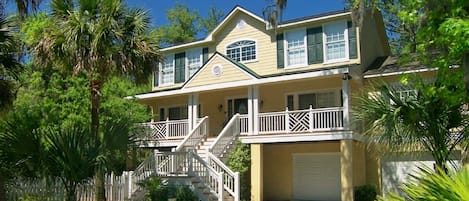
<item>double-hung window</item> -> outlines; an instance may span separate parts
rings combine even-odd
[[[235,42],[227,46],[226,51],[226,55],[232,59],[238,62],[245,62],[252,61],[256,60],[256,42],[251,40],[244,40],[236,42]]]
[[[174,68],[175,64],[174,63],[174,55],[172,54],[170,54],[165,56],[165,61],[162,63],[160,63],[160,74],[159,72],[160,78],[160,85],[166,85],[173,84],[174,82]]]
[[[306,43],[306,31],[303,29],[299,30],[291,31],[285,33],[285,41],[286,49],[285,47],[286,55],[285,53],[287,67],[297,67],[306,66],[307,64]]]
[[[325,46],[324,44],[325,50],[325,61],[328,62],[343,61],[348,59],[348,53],[347,36],[347,22],[338,22],[336,23],[325,24],[324,26]]]
[[[202,50],[199,48],[191,50],[190,50],[186,52],[186,63],[187,71],[186,76],[187,74],[186,80],[194,74],[202,65]]]
[[[338,101],[340,100],[339,94],[337,90],[330,90],[332,91],[327,91],[308,93],[301,93],[297,94],[287,95],[287,107],[291,110],[303,110],[311,108],[321,108],[336,107],[342,104]]]

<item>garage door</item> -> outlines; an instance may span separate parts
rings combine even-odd
[[[340,200],[341,196],[340,167],[340,158],[338,153],[328,153],[324,154],[293,154],[293,200],[314,200],[335,201]]]
[[[385,159],[382,164],[382,189],[383,195],[389,192],[397,192],[402,195],[403,195],[402,191],[398,187],[410,179],[410,175],[414,175],[420,173],[419,167],[425,167],[433,169],[434,160],[427,154],[414,156],[406,154],[402,154],[402,155],[398,157],[396,156]],[[455,168],[460,167],[460,162],[455,160],[448,163],[447,166],[451,169]]]

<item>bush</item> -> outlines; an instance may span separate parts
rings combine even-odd
[[[186,186],[182,186],[184,187],[179,187],[176,191],[176,201],[197,201],[198,199],[198,198],[194,192],[188,187]]]
[[[354,200],[357,201],[375,201],[377,197],[377,189],[375,185],[368,184],[366,185],[360,186],[355,188],[354,193]]]
[[[143,187],[146,192],[146,193],[145,197],[147,201],[155,201],[168,200],[168,198],[169,190],[167,186],[163,184],[162,179],[158,177],[155,177],[144,180],[139,185]]]
[[[241,200],[250,200],[250,180],[249,169],[251,164],[250,157],[251,157],[250,150],[250,146],[246,144],[242,144],[242,143],[238,141],[237,144],[236,148],[229,156],[228,163],[228,167],[234,171],[235,172],[239,172],[240,174],[240,196]]]

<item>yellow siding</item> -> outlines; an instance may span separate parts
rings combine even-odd
[[[295,153],[321,153],[340,152],[340,143],[337,141],[326,141],[328,142],[293,143],[264,144],[263,155],[263,164],[257,166],[264,166],[263,174],[264,200],[292,200],[292,173],[293,169],[292,165],[292,155]],[[252,168],[255,165],[251,165]],[[251,171],[257,171],[256,169]]]
[[[342,86],[342,79],[339,77],[330,77],[328,78],[311,80],[307,80],[277,84],[268,85],[264,86],[260,86],[259,91],[259,101],[263,103],[260,107],[260,112],[265,112],[284,111],[286,106],[286,95],[290,93],[299,92],[310,92],[326,90],[340,90]]]
[[[195,76],[186,86],[188,88],[198,86],[208,85],[215,84],[230,82],[246,80],[253,79],[245,72],[244,72],[236,66],[220,56],[216,56],[212,60],[208,62],[206,66],[198,73]],[[216,65],[220,65],[223,73],[219,76],[215,76],[212,72],[212,68]]]
[[[248,92],[247,88],[240,88],[238,89],[226,90],[220,91],[201,93],[199,95],[199,102],[201,105],[201,116],[209,116],[209,132],[210,130],[209,136],[217,136],[223,128],[225,122],[226,122],[230,119],[227,119],[227,98],[240,98],[247,97]],[[222,105],[221,111],[217,108]]]
[[[354,142],[353,146],[353,184],[354,186],[358,186],[365,185],[366,183],[366,172],[367,172],[365,164],[365,151],[366,145],[360,142]]]
[[[264,145],[262,144],[251,144],[251,180],[251,201],[263,201],[264,199],[264,195],[263,197],[264,191],[263,181],[264,173],[264,168],[263,164],[264,158],[264,149],[263,151]]]

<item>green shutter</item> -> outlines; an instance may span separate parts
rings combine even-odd
[[[278,34],[276,38],[277,40],[277,68],[284,68],[284,35],[282,34]]]
[[[185,52],[181,52],[183,53],[179,53],[175,54],[175,79],[175,83],[181,83],[185,81]]]
[[[154,72],[153,79],[153,86],[156,87],[158,86],[158,80],[159,82],[158,77],[159,75],[158,70],[160,69],[156,69]]]
[[[203,59],[203,64],[205,64],[207,62],[208,58],[208,48],[204,48],[202,49]]]
[[[349,21],[347,22],[348,30],[349,50],[349,58],[351,59],[355,59],[358,57],[357,50],[357,42],[356,27],[354,26],[353,25],[351,21]]]
[[[322,27],[313,27],[315,28],[311,28],[307,29],[307,35],[308,55],[308,64],[312,64],[323,63],[323,36]]]

